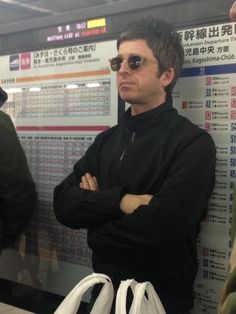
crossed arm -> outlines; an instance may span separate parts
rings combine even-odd
[[[150,201],[153,197],[153,195],[147,194],[136,195],[134,194],[125,194],[122,198],[120,202],[120,207],[121,211],[125,214],[131,214],[141,205],[148,205]],[[99,189],[96,177],[88,173],[86,173],[86,174],[82,176],[81,181],[79,185],[81,189],[93,191],[99,191]]]

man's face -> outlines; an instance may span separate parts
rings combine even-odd
[[[158,63],[152,51],[147,44],[145,40],[140,39],[140,40],[125,41],[120,44],[118,55],[123,61],[119,70],[117,73],[117,86],[120,97],[125,101],[133,105],[144,105],[147,109],[155,107],[160,104],[165,100],[165,94],[164,87],[170,83],[165,80],[165,71],[161,76],[159,73],[159,68]],[[137,55],[144,58],[144,61],[138,69],[130,69],[128,62],[129,57]]]

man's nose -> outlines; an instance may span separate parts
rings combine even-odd
[[[121,64],[121,66],[118,72],[122,74],[123,73],[130,73],[130,69],[128,64],[128,60],[124,59]]]

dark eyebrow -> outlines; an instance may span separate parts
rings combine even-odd
[[[145,57],[140,55],[136,53],[131,53],[128,55],[128,59],[130,57],[137,56],[141,58],[145,58]],[[116,57],[123,59],[124,57],[121,55],[119,53]]]

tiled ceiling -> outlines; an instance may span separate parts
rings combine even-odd
[[[44,17],[49,16],[53,17],[62,15],[69,12],[73,12],[75,10],[83,9],[92,7],[96,7],[102,5],[120,1],[125,1],[123,0],[0,0],[0,28],[2,27],[6,28],[7,25],[17,24],[17,23],[28,20],[33,20]]]
[[[0,0],[0,36],[3,35],[27,30],[46,27],[59,24],[80,20],[82,19],[99,17],[106,15],[122,12],[128,10],[136,10],[151,6],[164,5],[171,3],[180,2],[189,0]]]
[[[175,3],[179,3],[177,15],[181,16],[184,15],[184,20],[197,20],[195,18],[212,21],[216,21],[223,18],[228,18],[228,12],[234,0],[0,0],[0,36],[17,32],[33,29],[56,25],[79,20],[86,18],[100,17],[102,16],[132,10],[137,10],[141,11],[145,7],[150,7],[160,5],[164,6]],[[186,10],[187,14],[184,13]]]

